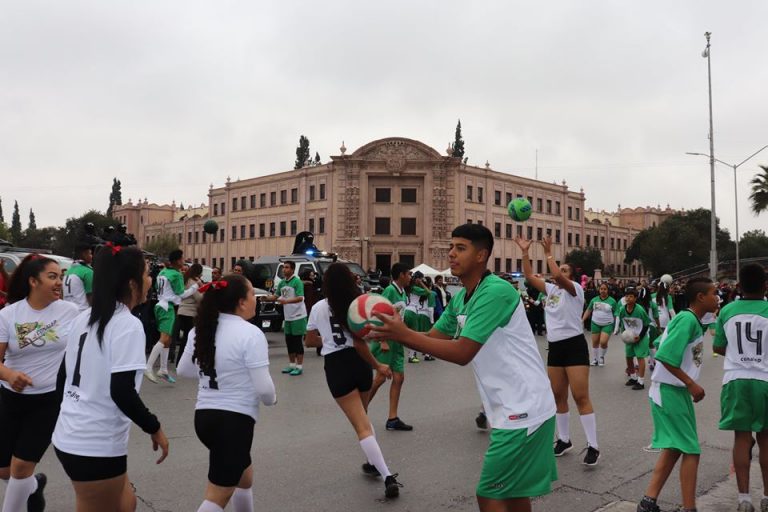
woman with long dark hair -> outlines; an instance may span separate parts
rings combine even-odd
[[[354,428],[367,461],[362,468],[365,473],[385,477],[385,497],[392,498],[398,496],[400,484],[396,480],[397,476],[390,473],[374,434],[367,412],[372,382],[372,367],[389,379],[392,375],[391,368],[378,362],[371,353],[367,343],[360,338],[352,335],[347,324],[347,312],[354,299],[361,294],[354,275],[344,263],[334,263],[327,268],[323,277],[323,293],[325,298],[314,305],[308,323],[305,343],[309,347],[322,347],[326,377],[331,394]]]
[[[57,388],[63,393],[61,409],[53,436],[53,443],[58,457],[74,488],[77,512],[131,511],[136,509],[136,497],[127,475],[127,456],[130,427],[133,422],[150,436],[154,450],[162,449],[158,464],[168,455],[168,441],[157,418],[146,408],[138,394],[146,364],[144,331],[141,321],[130,313],[133,308],[144,301],[152,284],[148,266],[139,248],[114,246],[108,243],[95,256],[92,307],[77,318],[69,332],[65,355],[59,375]]]
[[[256,314],[256,300],[252,284],[242,275],[232,274],[202,286],[203,297],[195,321],[195,327],[191,332],[178,368],[178,374],[187,378],[200,377],[194,422],[196,435],[209,451],[208,483],[203,501],[197,512],[222,512],[231,499],[235,512],[253,512],[251,448],[255,423],[258,418],[259,404],[274,405],[277,401],[274,385],[270,376],[267,340],[262,332],[248,321]]]
[[[173,338],[177,345],[175,361],[177,366],[186,345],[189,333],[194,325],[194,319],[197,313],[197,309],[202,299],[202,294],[197,291],[191,295],[182,299],[181,304],[178,308]],[[203,284],[201,279],[203,268],[201,264],[194,262],[184,274],[185,289],[188,289],[196,285],[199,286]]]
[[[8,305],[0,311],[0,419],[0,478],[8,482],[2,510],[15,512],[20,510],[43,511],[45,504],[43,493],[47,478],[43,473],[33,476],[35,468],[49,445],[59,411],[60,398],[56,391],[56,378],[65,346],[64,340],[79,310],[75,305],[62,300],[62,270],[55,260],[36,254],[25,257],[10,277],[7,296]]]

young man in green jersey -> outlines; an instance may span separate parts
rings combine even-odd
[[[302,375],[304,354],[303,338],[306,333],[308,317],[306,306],[304,302],[304,287],[303,282],[295,273],[295,262],[288,260],[283,263],[283,278],[279,283],[276,292],[278,294],[267,298],[283,305],[284,317],[284,322],[283,326],[289,359],[289,365],[283,369],[281,373],[293,376]]]
[[[646,365],[646,359],[649,355],[649,337],[648,333],[651,322],[645,310],[637,301],[637,291],[629,287],[625,292],[625,305],[620,307],[617,318],[622,331],[628,331],[634,334],[634,343],[625,343],[625,352],[628,380],[625,386],[632,386],[632,390],[643,390]],[[635,371],[635,359],[637,359],[637,371]]]
[[[403,422],[398,415],[399,402],[404,380],[404,366],[405,354],[403,346],[396,341],[385,339],[378,341],[373,341],[370,346],[371,352],[380,363],[389,365],[393,373],[389,397],[389,413],[386,425],[386,430],[411,431],[413,427]],[[399,262],[394,264],[391,270],[391,282],[381,294],[391,302],[402,319],[405,315],[408,299],[405,289],[410,283],[412,275],[409,266]],[[369,400],[373,399],[377,391],[387,378],[383,375],[377,373],[374,379]]]
[[[555,431],[555,403],[550,384],[519,294],[511,284],[486,270],[493,247],[493,235],[487,228],[478,224],[465,224],[454,229],[448,257],[452,274],[461,280],[464,288],[458,292],[433,328],[427,333],[420,333],[409,329],[400,318],[377,315],[385,324],[371,333],[373,338],[398,340],[408,347],[460,365],[472,364],[481,397],[492,431],[476,493],[480,512],[530,512],[531,506],[530,497],[548,494],[557,475],[552,443]]]
[[[93,251],[90,244],[78,243],[75,248],[75,262],[67,271],[64,278],[63,287],[63,296],[64,300],[74,303],[81,312],[89,308],[91,304],[91,298],[93,283],[93,269],[91,265],[93,258]]]
[[[681,512],[696,512],[695,496],[698,465],[701,450],[699,443],[693,403],[704,399],[705,391],[697,382],[703,360],[704,344],[704,330],[699,320],[707,313],[715,311],[719,305],[715,287],[711,280],[704,278],[695,278],[688,281],[686,295],[689,305],[688,310],[679,313],[669,324],[660,341],[656,357],[657,365],[652,376],[652,383],[649,395],[654,428],[652,448],[662,450],[655,467],[645,495],[638,505],[637,512],[660,512],[657,501],[659,495],[678,460],[682,457],[680,476],[681,493],[683,502]]]
[[[733,459],[738,491],[738,512],[754,512],[749,491],[750,463],[754,431],[760,451],[760,462],[764,488],[760,511],[768,512],[768,425],[768,362],[765,345],[768,341],[768,304],[765,300],[768,283],[765,270],[761,265],[754,263],[743,266],[740,271],[739,278],[743,293],[742,298],[723,307],[717,319],[715,339],[713,343],[715,353],[725,356],[723,386],[721,394],[721,417],[719,429],[734,431]]]

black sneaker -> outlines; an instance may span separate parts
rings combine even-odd
[[[554,456],[559,457],[572,450],[573,446],[572,442],[569,441],[567,442],[558,439],[554,446]]]
[[[635,382],[635,385],[631,387],[636,391],[641,389],[645,389],[645,384],[640,384],[639,382]]]
[[[405,423],[397,417],[396,418],[387,420],[386,425],[386,430],[391,431],[395,430],[400,431],[412,431],[414,427]]]
[[[476,418],[475,420],[477,427],[477,428],[482,429],[484,430],[488,428],[487,418],[484,412],[480,412]]]
[[[395,498],[399,496],[399,488],[404,486],[398,482],[396,478],[399,474],[393,474],[386,477],[385,480],[385,496],[388,498]]]
[[[586,449],[586,454],[583,461],[583,464],[589,466],[596,466],[600,455],[600,451],[593,447],[588,445]]]
[[[625,386],[633,386],[637,384],[639,382],[635,379],[630,378],[625,384]]]
[[[660,512],[660,509],[655,500],[646,496],[640,502],[637,507],[637,512]]]
[[[44,489],[47,483],[47,476],[43,473],[39,473],[34,476],[37,481],[37,490],[29,496],[27,502],[27,508],[28,512],[44,512],[46,503],[44,497]]]
[[[374,476],[380,476],[380,472],[378,470],[374,465],[367,462],[362,465],[362,470],[364,474]]]
[[[436,359],[432,356],[428,354],[425,354],[424,359],[424,361],[435,361]]]

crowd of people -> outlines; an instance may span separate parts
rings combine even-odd
[[[297,276],[294,262],[284,261],[283,278],[267,300],[282,304],[288,364],[281,372],[295,378],[303,374],[304,346],[320,350],[329,391],[356,433],[364,458],[363,473],[383,478],[386,498],[398,497],[402,485],[387,464],[368,413],[368,404],[390,379],[387,430],[409,431],[414,428],[399,417],[398,407],[404,383],[405,364],[440,359],[461,365],[472,364],[483,409],[477,424],[492,429],[476,493],[480,511],[531,511],[531,498],[549,493],[557,475],[556,459],[571,451],[569,396],[573,398],[587,442],[582,463],[589,467],[599,463],[598,421],[589,390],[590,368],[602,366],[613,334],[624,343],[628,387],[648,391],[654,431],[650,449],[661,452],[638,512],[656,512],[658,496],[678,460],[684,511],[695,511],[695,487],[700,448],[693,404],[705,396],[699,383],[705,334],[714,331],[714,351],[726,357],[719,429],[735,431],[733,454],[739,493],[739,511],[754,510],[749,500],[749,460],[754,435],[760,449],[764,479],[768,479],[768,418],[768,373],[761,345],[768,331],[767,273],[757,264],[742,267],[739,287],[721,286],[701,277],[683,283],[653,282],[580,281],[572,265],[555,262],[549,237],[542,242],[549,278],[534,274],[529,256],[532,241],[517,238],[523,256],[524,286],[514,284],[486,270],[495,240],[489,230],[478,224],[465,224],[453,230],[449,256],[451,271],[463,284],[452,298],[439,275],[434,281],[397,262],[381,294],[394,305],[395,316],[376,314],[376,326],[364,339],[352,333],[345,312],[366,287],[342,262],[327,267],[320,286],[312,274]],[[34,470],[50,443],[73,485],[77,511],[135,510],[136,497],[127,475],[128,440],[131,422],[147,434],[162,463],[170,447],[159,419],[146,408],[139,395],[142,381],[175,383],[171,362],[177,362],[177,375],[199,380],[193,428],[208,453],[208,480],[198,512],[221,512],[230,502],[236,512],[253,511],[251,445],[260,407],[277,404],[277,394],[270,374],[267,338],[252,322],[258,308],[253,285],[237,268],[225,276],[216,268],[210,282],[204,283],[200,264],[185,265],[182,251],[173,251],[153,282],[150,264],[138,248],[105,243],[97,248],[78,244],[76,262],[64,275],[56,261],[38,253],[27,256],[10,276],[2,275],[7,285],[0,320],[0,477],[7,482],[2,511],[44,511],[47,476]],[[146,328],[136,314],[150,293],[158,341],[148,348]],[[546,334],[546,361],[542,358],[535,334]],[[768,510],[768,497],[763,498],[760,510]]]

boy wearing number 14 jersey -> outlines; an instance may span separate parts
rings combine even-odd
[[[758,264],[750,264],[742,267],[739,278],[743,291],[743,299],[729,304],[722,309],[716,323],[716,332],[713,344],[715,352],[725,356],[723,387],[721,394],[721,411],[720,430],[734,430],[733,462],[736,475],[739,503],[738,511],[748,512],[753,511],[749,490],[750,455],[753,441],[751,433],[755,432],[761,455],[768,451],[768,362],[766,358],[768,339],[768,304],[765,300],[766,284],[766,271]],[[768,511],[768,489],[764,489],[761,504],[761,511]],[[762,467],[764,483],[766,479],[765,469]]]

